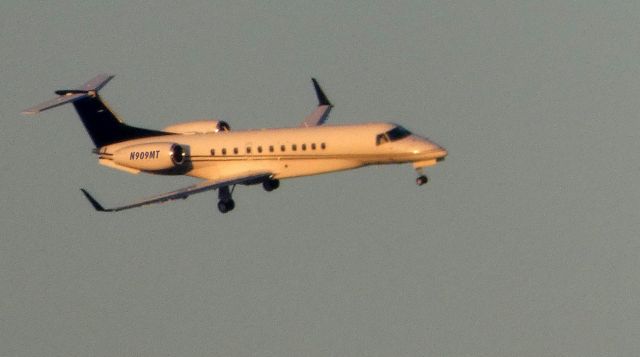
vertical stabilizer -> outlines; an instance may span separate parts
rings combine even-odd
[[[98,91],[104,87],[115,76],[107,74],[100,74],[82,85],[77,89],[68,89],[55,91],[58,97],[25,110],[21,113],[31,115],[69,103],[73,104],[90,137],[97,148],[114,143],[139,138],[162,135],[168,135],[165,132],[138,128],[126,125],[112,112],[98,94]]]

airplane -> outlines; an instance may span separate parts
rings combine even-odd
[[[319,105],[297,127],[232,131],[228,123],[220,120],[200,120],[169,125],[160,131],[130,126],[119,119],[97,93],[115,76],[101,73],[78,88],[57,90],[57,97],[23,111],[22,114],[32,115],[69,103],[73,105],[95,146],[93,153],[97,155],[99,164],[132,174],[145,173],[160,175],[186,175],[204,180],[190,186],[121,206],[105,208],[85,189],[80,189],[95,210],[102,212],[114,212],[177,199],[185,199],[190,195],[212,190],[218,190],[218,210],[225,214],[236,207],[232,195],[236,185],[261,185],[268,192],[278,189],[281,179],[323,174],[374,165],[411,163],[418,174],[416,182],[420,187],[429,181],[422,169],[443,161],[448,154],[447,150],[424,137],[412,133],[400,125],[382,122],[345,125],[324,125],[333,106],[314,77],[312,81]]]

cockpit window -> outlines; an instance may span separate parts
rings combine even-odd
[[[384,134],[378,134],[376,138],[376,145],[380,145],[389,142],[389,140],[387,136],[383,133]]]
[[[400,126],[397,127],[387,132],[386,135],[388,136],[389,140],[393,142],[394,141],[399,140],[411,135],[411,132],[410,132],[406,129]]]
[[[380,145],[385,143],[399,140],[411,135],[411,132],[400,126],[398,126],[382,134],[377,135],[376,140],[376,145]]]

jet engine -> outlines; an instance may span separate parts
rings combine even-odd
[[[113,154],[112,159],[115,164],[143,171],[169,171],[185,167],[185,163],[188,155],[188,147],[174,143],[149,143],[125,147],[118,150]]]
[[[172,133],[187,134],[214,133],[225,132],[230,131],[230,127],[228,123],[224,121],[214,120],[202,120],[198,121],[194,121],[175,124],[165,127],[163,131]]]

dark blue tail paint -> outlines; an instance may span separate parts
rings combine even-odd
[[[73,102],[73,105],[77,112],[89,135],[97,148],[107,145],[119,142],[135,139],[156,136],[169,135],[170,133],[130,126],[123,123],[112,113],[97,94],[94,96],[89,96]]]

